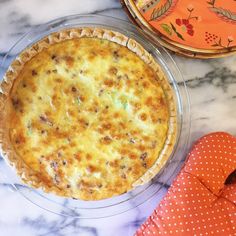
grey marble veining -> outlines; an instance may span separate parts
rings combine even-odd
[[[19,189],[24,188],[6,165],[4,161],[0,157],[0,235],[9,236],[21,235],[24,236],[72,236],[76,235],[85,236],[115,236],[132,235],[139,226],[154,209],[166,192],[171,183],[172,179],[159,178],[158,188],[160,184],[164,184],[160,191],[144,203],[137,207],[124,213],[111,217],[100,219],[90,219],[92,220],[73,218],[59,215],[51,213],[33,204],[26,199],[17,191],[13,188],[12,183],[16,183]],[[182,73],[188,88],[191,104],[191,127],[190,144],[198,138],[206,133],[220,130],[229,132],[236,136],[236,56],[226,57],[227,58],[204,60],[195,60],[173,55],[174,58]],[[95,13],[107,15],[127,20],[127,17],[121,8],[118,0],[89,0],[85,1],[71,0],[64,1],[52,0],[0,0],[0,63],[4,55],[15,42],[26,32],[32,27],[56,18],[68,15],[83,13]],[[176,167],[174,162],[169,165],[168,171],[174,171]],[[180,81],[178,86],[184,86]],[[130,204],[135,206],[135,203],[131,201]],[[184,156],[179,158],[184,160]]]
[[[113,0],[105,0],[101,1],[93,0],[80,1],[74,0],[65,1],[59,0],[60,1],[54,0],[32,0],[10,0],[8,1],[0,1],[0,9],[1,13],[0,18],[0,25],[1,29],[0,36],[0,52],[6,52],[16,41],[21,35],[29,30],[33,26],[48,22],[53,19],[64,16],[83,13],[84,14],[93,12],[94,13],[102,14],[106,13],[106,9],[108,15],[115,15],[118,17],[124,17],[124,13],[120,10],[120,6],[119,1]],[[118,8],[120,13],[116,13]]]

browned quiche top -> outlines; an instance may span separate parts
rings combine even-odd
[[[166,142],[169,125],[169,101],[156,72],[135,53],[126,47],[109,40],[90,37],[84,37],[65,40],[53,44],[43,49],[26,62],[16,77],[9,94],[6,125],[8,129],[9,140],[19,160],[24,163],[24,171],[30,170],[29,182],[36,187],[41,186],[48,190],[53,189],[61,195],[87,200],[96,200],[118,195],[132,189],[132,184],[147,172],[155,163]]]

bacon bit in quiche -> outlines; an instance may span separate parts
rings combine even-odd
[[[69,188],[72,186],[69,184],[67,184],[66,187]]]
[[[22,102],[17,98],[12,98],[12,104],[15,110],[18,110],[19,108],[20,106],[21,108]]]
[[[145,160],[147,156],[147,152],[143,153],[142,153],[140,157],[140,158],[143,162]]]
[[[58,151],[57,155],[58,157],[62,157],[62,152],[60,151]]]
[[[52,122],[48,120],[49,119],[45,116],[41,115],[39,117],[42,122],[46,123],[51,126],[53,126]]]
[[[28,87],[27,86],[26,83],[23,83],[22,86],[24,88]]]
[[[98,183],[98,188],[102,188],[103,185],[100,183],[99,185]]]
[[[76,92],[78,90],[73,86],[71,89],[72,92]]]
[[[19,139],[15,139],[15,143],[18,144],[20,144],[20,140]]]
[[[119,75],[116,77],[119,82],[122,78],[122,77],[123,76]]]
[[[104,83],[106,85],[109,87],[112,87],[114,85],[114,81],[110,79],[106,79]]]
[[[52,161],[50,164],[51,168],[53,168],[55,171],[58,170],[58,163],[56,161]]]
[[[110,67],[108,72],[110,73],[108,74],[115,75],[116,75],[118,71],[117,68],[113,67]]]
[[[69,138],[65,138],[64,141],[66,144],[70,144],[71,139]],[[67,133],[62,133],[61,137],[62,136],[67,136]]]
[[[114,51],[113,53],[113,57],[115,60],[116,62],[118,60],[120,56],[119,55],[118,51]]]
[[[104,91],[104,89],[100,89],[98,95],[99,96],[101,96]]]
[[[147,168],[147,163],[143,163],[142,166],[145,168]]]
[[[54,182],[57,184],[61,183],[60,182],[60,178],[56,173],[54,177]]]
[[[110,144],[112,141],[112,139],[108,136],[106,136],[100,139],[100,141],[101,143],[106,144]]]
[[[51,70],[47,70],[46,73],[47,75],[51,74]]]
[[[32,70],[31,74],[32,72],[32,76],[35,76],[39,74],[35,71],[37,70]]]
[[[140,116],[140,118],[142,121],[146,121],[147,117],[147,114],[146,113],[142,113]]]
[[[124,79],[129,80],[129,76],[126,74],[124,74]]]
[[[80,127],[87,128],[89,126],[89,122],[87,121],[83,118],[79,118],[78,121],[80,123]]]
[[[64,159],[62,163],[64,166],[67,165],[67,161],[65,160]]]
[[[58,56],[54,55],[51,56],[52,61],[53,59],[55,63],[58,64],[60,61]]]
[[[132,138],[128,141],[131,143],[135,143],[136,142],[134,138]]]
[[[127,178],[125,174],[123,172],[121,175],[121,178],[126,179]]]

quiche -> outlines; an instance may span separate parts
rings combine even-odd
[[[160,170],[169,158],[176,143],[177,126],[176,105],[173,92],[167,78],[158,64],[153,58],[138,42],[118,32],[100,28],[72,28],[53,33],[30,46],[18,55],[7,71],[1,84],[0,103],[1,120],[0,127],[0,141],[3,154],[25,183],[35,188],[40,188],[47,192],[54,193],[60,196],[84,200],[98,200],[112,197],[126,192],[151,180]]]

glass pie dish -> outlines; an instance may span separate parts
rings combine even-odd
[[[170,84],[174,93],[177,110],[177,139],[173,151],[165,165],[155,178],[152,179],[149,183],[139,186],[132,190],[124,194],[103,200],[95,201],[85,201],[68,198],[59,197],[52,194],[46,193],[41,190],[31,188],[25,185],[19,184],[19,178],[16,177],[17,181],[12,180],[12,185],[24,196],[32,202],[41,207],[55,213],[70,216],[84,218],[96,218],[109,216],[121,213],[139,205],[159,191],[162,185],[168,183],[173,176],[175,169],[179,167],[180,162],[186,151],[190,129],[189,106],[189,100],[185,84],[176,65],[170,56],[162,47],[156,48],[148,41],[144,37],[142,31],[138,31],[135,27],[125,21],[119,20],[114,18],[96,15],[76,15],[58,19],[37,27],[33,29],[22,37],[13,47],[5,57],[2,66],[4,68],[8,68],[15,57],[25,49],[51,33],[70,28],[93,27],[101,28],[116,31],[134,40],[139,43],[154,57],[155,61],[159,64]],[[9,176],[13,174],[9,172]]]

